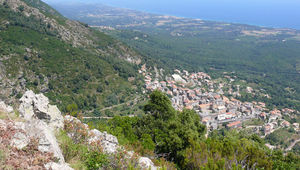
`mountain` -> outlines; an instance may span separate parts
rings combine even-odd
[[[264,90],[269,94],[271,98],[258,98],[271,106],[286,107],[292,107],[300,109],[300,88],[300,50],[298,47],[300,44],[300,30],[261,27],[242,24],[209,21],[198,19],[192,19],[169,16],[156,15],[127,9],[117,8],[97,4],[75,4],[69,5],[67,4],[59,6],[54,5],[55,8],[62,12],[65,16],[85,22],[94,27],[104,31],[116,38],[128,44],[139,51],[143,55],[151,57],[157,60],[156,64],[163,68],[173,70],[176,68],[185,69],[189,71],[204,71],[218,77],[225,72],[233,72],[237,73],[239,78],[243,79],[257,87]],[[257,100],[249,95],[242,100],[250,99]]]
[[[137,73],[138,66],[144,59],[136,52],[129,47],[117,40],[101,32],[95,30],[80,22],[68,20],[51,7],[39,0],[19,0],[15,1],[9,0],[1,0],[0,3],[0,66],[0,99],[7,100],[13,103],[14,99],[20,98],[26,89],[30,89],[36,92],[43,92],[47,96],[65,112],[68,105],[71,105],[80,110],[87,110],[96,112],[102,108],[122,103],[136,98],[135,94],[139,91],[142,80]]]
[[[288,108],[280,109],[270,109],[263,103],[258,101],[244,102],[234,98],[233,96],[269,96],[264,90],[260,89],[237,76],[238,74],[230,72],[225,73],[219,78],[211,72],[212,77],[205,72],[189,72],[185,70],[172,70],[177,64],[170,59],[168,64],[163,57],[159,60],[152,54],[147,57],[143,50],[137,52],[118,40],[83,23],[67,19],[46,4],[38,0],[0,0],[0,142],[0,169],[85,169],[89,170],[102,169],[229,169],[297,169],[299,165],[299,111]],[[104,31],[115,36],[119,31],[109,29]],[[134,37],[134,39],[146,38],[151,35],[142,33],[142,37]],[[107,116],[102,115],[105,110]]]

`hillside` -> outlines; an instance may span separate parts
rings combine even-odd
[[[103,33],[90,28],[85,24],[79,22],[68,20],[46,4],[38,0],[19,0],[15,1],[9,0],[1,0],[0,3],[0,69],[0,99],[10,101],[12,104],[15,99],[19,98],[26,89],[31,89],[37,92],[43,92],[47,96],[65,112],[69,112],[74,109],[95,111],[105,107],[126,102],[135,98],[134,94],[138,91],[142,80],[137,74],[138,65],[142,62],[143,58],[130,48],[122,43]],[[69,104],[69,110],[66,109]]]
[[[70,5],[54,5],[55,8],[62,12],[65,16],[85,22],[108,33],[113,36],[127,43],[144,55],[157,59],[156,64],[163,68],[172,70],[176,68],[185,69],[189,71],[202,71],[207,72],[214,76],[219,77],[224,72],[233,72],[237,73],[239,78],[255,85],[267,91],[271,98],[258,98],[272,106],[277,106],[281,108],[290,107],[300,109],[300,98],[299,94],[300,80],[299,67],[300,61],[299,38],[300,34],[299,30],[260,27],[256,26],[218,22],[158,15],[125,9],[115,8],[107,6],[91,4],[93,5],[76,4]],[[251,100],[257,100],[255,97]],[[75,13],[71,11],[79,11]]]
[[[185,46],[181,44],[173,48],[172,43],[183,41],[175,38],[170,40],[170,46],[166,46],[164,39],[168,32],[161,34],[148,23],[150,27],[147,34],[140,31],[120,30],[104,26],[98,30],[78,21],[69,20],[40,0],[0,0],[0,169],[40,169],[55,170],[136,169],[140,170],[179,169],[297,169],[300,165],[299,148],[300,112],[289,107],[281,108],[262,102],[267,99],[274,102],[275,95],[262,88],[258,82],[252,82],[248,74],[243,74],[243,69],[239,72],[225,72],[219,67],[214,67],[206,63],[202,66],[192,57],[185,61],[180,58],[171,59],[158,53],[163,53],[183,55]],[[294,81],[286,90],[297,95],[297,88],[293,88]],[[133,42],[144,47],[135,51]],[[173,18],[177,24],[182,24],[183,19]],[[127,41],[132,47],[126,45],[116,38]],[[212,64],[216,65],[220,64],[217,56]],[[158,16],[147,18],[155,23]],[[132,28],[122,18],[124,27]],[[283,37],[292,30],[282,30]],[[297,32],[289,37],[294,41]],[[181,37],[181,34],[171,34],[172,37]],[[123,10],[117,10],[120,16],[124,14]],[[270,82],[276,91],[277,86]],[[293,102],[285,105],[295,106]],[[213,35],[211,40],[218,40]],[[235,31],[235,27],[228,29]],[[234,69],[234,65],[227,68]],[[268,73],[262,77],[269,77]],[[109,19],[101,15],[105,20]],[[164,26],[165,22],[159,22]],[[208,24],[220,24],[214,22]]]

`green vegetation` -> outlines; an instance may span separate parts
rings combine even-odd
[[[142,83],[141,77],[137,76],[137,65],[128,63],[128,62],[115,56],[130,55],[136,55],[134,51],[117,41],[101,32],[86,28],[85,32],[88,32],[86,39],[93,42],[96,46],[79,47],[75,47],[68,43],[63,41],[57,30],[52,26],[33,16],[27,17],[21,12],[25,7],[20,7],[19,11],[15,12],[0,4],[0,47],[1,45],[0,53],[1,57],[6,58],[3,62],[8,78],[17,78],[25,80],[26,87],[37,92],[41,91],[55,103],[63,112],[67,112],[67,106],[71,104],[76,104],[79,110],[95,110],[114,105],[127,101],[132,100]],[[26,0],[27,4],[40,9],[46,16],[54,19],[60,24],[71,30],[76,28],[69,27],[66,23],[60,23],[67,20],[56,13],[57,12],[45,4],[38,0]],[[135,77],[134,81],[128,82],[128,77]],[[11,95],[15,97],[20,96],[19,91]],[[8,20],[9,24],[3,24]],[[110,51],[111,47],[114,51]]]
[[[220,131],[214,131],[208,138],[204,138],[205,126],[200,124],[200,117],[193,111],[189,110],[185,110],[181,112],[176,111],[172,108],[171,103],[167,96],[158,91],[154,91],[150,96],[150,101],[144,106],[145,115],[141,117],[115,117],[109,121],[96,122],[90,123],[90,126],[94,126],[102,131],[106,131],[118,137],[120,143],[125,145],[130,148],[143,155],[156,155],[176,164],[177,168],[184,169],[251,169],[294,169],[300,165],[299,156],[291,153],[286,156],[280,151],[272,151],[267,148],[263,139],[256,135],[249,135],[243,132],[238,132],[234,130],[229,131],[224,129]]]
[[[241,100],[246,101],[257,100],[265,102],[270,106],[286,107],[295,108],[300,110],[300,99],[299,92],[300,76],[298,72],[295,68],[295,63],[300,62],[299,55],[299,41],[288,41],[284,43],[275,41],[267,41],[263,39],[255,39],[233,35],[229,36],[222,32],[214,32],[216,31],[198,33],[192,37],[188,35],[180,37],[172,36],[168,32],[162,31],[153,27],[154,32],[143,28],[138,28],[145,33],[130,30],[110,31],[108,33],[134,47],[144,55],[157,59],[155,63],[160,67],[170,70],[177,68],[184,69],[191,71],[204,71],[209,73],[215,77],[221,77],[223,72],[235,72],[239,79],[245,80],[249,83],[253,83],[258,87],[264,89],[272,98],[261,97],[248,95],[249,96],[242,96]],[[291,91],[283,90],[288,87],[294,90]],[[237,41],[233,38],[240,38],[240,41]],[[135,37],[139,37],[139,40],[135,40]],[[147,35],[146,39],[144,35]]]
[[[248,121],[246,121],[242,124],[244,125],[247,126],[260,126],[264,125],[264,124],[263,120],[259,119],[252,119]]]
[[[266,136],[266,141],[270,143],[272,145],[280,145],[286,148],[291,144],[293,140],[291,139],[299,139],[300,135],[295,134],[295,133],[293,128],[286,129],[288,128],[281,128]]]
[[[73,168],[80,169],[87,169],[87,164],[86,166],[84,158],[88,153],[88,149],[85,145],[81,144],[75,144],[73,141],[65,132],[61,131],[57,137],[58,140],[60,144],[60,147],[61,149],[66,162],[69,162]]]
[[[96,148],[90,148],[86,145],[82,143],[74,143],[74,142],[66,133],[66,132],[61,131],[59,135],[58,136],[58,141],[60,142],[60,146],[62,150],[65,161],[70,163],[73,168],[78,169],[87,169],[92,170],[97,169],[108,166],[110,162],[108,159],[109,155],[103,153],[100,149]]]

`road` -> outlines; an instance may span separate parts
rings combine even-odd
[[[255,118],[255,117],[251,115],[252,116],[245,116],[240,118],[228,119],[218,121],[218,124],[226,123],[238,121],[244,122],[246,120]]]
[[[83,119],[113,119],[113,117],[106,117],[102,116],[104,117],[83,117]],[[126,116],[130,117],[134,117],[137,115],[129,115],[125,116],[120,116],[123,117],[128,117]]]
[[[286,151],[290,151],[299,141],[300,143],[300,139],[297,139],[299,140],[295,140],[287,149],[284,150]]]
[[[140,96],[136,97],[135,99],[128,101],[127,102],[116,105],[115,105],[101,109],[102,110],[98,110],[101,112],[106,110],[110,110],[116,107],[122,106],[123,105],[127,105],[131,103],[131,102],[138,103],[138,100],[142,97]],[[83,117],[83,119],[95,119],[93,118],[98,119],[102,118],[105,119],[110,119],[110,117]],[[91,113],[95,111],[93,110],[89,111],[85,112],[87,113]]]

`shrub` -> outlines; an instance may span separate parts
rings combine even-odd
[[[109,165],[109,163],[108,156],[105,154],[95,151],[90,151],[92,152],[87,152],[85,156],[85,165],[86,165],[88,169],[93,170],[98,169],[105,166]]]
[[[80,158],[85,156],[84,155],[88,152],[88,148],[85,146],[81,144],[75,144],[73,140],[65,133],[67,132],[61,131],[58,136],[58,140],[66,162],[68,162],[74,159],[82,159]]]
[[[22,5],[18,7],[18,10],[21,12],[25,11],[24,10],[24,6]]]

